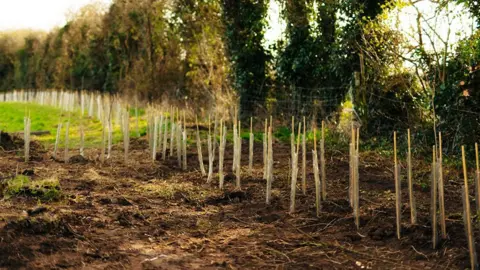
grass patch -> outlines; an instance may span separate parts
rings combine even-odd
[[[31,121],[31,131],[49,131],[50,135],[32,136],[34,140],[43,144],[47,147],[52,147],[55,142],[57,127],[59,123],[63,123],[61,132],[59,148],[63,148],[65,139],[65,122],[70,121],[69,138],[69,147],[74,148],[78,148],[80,141],[80,127],[83,123],[85,134],[85,148],[97,148],[101,146],[102,125],[99,120],[85,116],[82,118],[80,112],[66,112],[56,107],[27,103],[4,102],[0,104],[0,130],[11,133],[24,131],[23,123],[26,110],[30,113]],[[117,123],[113,123],[113,144],[122,141],[123,137],[121,129]],[[132,138],[136,136],[136,121],[134,115],[130,120],[130,134]],[[145,134],[147,125],[145,118],[139,117],[139,130],[141,134]],[[139,115],[144,115],[144,110],[139,110]]]
[[[200,201],[206,198],[208,191],[199,188],[195,186],[191,183],[172,183],[164,181],[154,181],[147,184],[137,185],[135,189],[139,192],[160,198],[167,199],[173,199],[177,197],[177,196],[181,196],[191,201]]]
[[[56,178],[48,178],[43,180],[35,181],[31,181],[27,176],[21,175],[17,175],[16,177],[6,182],[3,192],[5,198],[9,198],[19,196],[27,196],[36,197],[43,201],[52,201],[60,199],[61,195],[61,192],[59,180]]]

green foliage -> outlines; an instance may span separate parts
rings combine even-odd
[[[234,85],[240,97],[240,111],[243,118],[254,114],[257,108],[263,104],[267,95],[269,82],[267,74],[268,70],[267,65],[272,56],[264,49],[262,44],[266,25],[266,18],[268,7],[266,0],[223,0],[223,15],[226,27],[225,37],[229,55],[232,65]]]
[[[50,178],[42,180],[32,181],[26,176],[22,175],[18,175],[15,177],[7,181],[5,186],[3,192],[4,197],[9,198],[17,196],[29,196],[36,197],[43,201],[53,201],[57,200],[61,198],[61,191],[60,184],[57,178]]]

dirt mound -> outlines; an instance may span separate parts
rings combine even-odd
[[[23,147],[23,140],[16,136],[14,136],[8,133],[2,132],[0,132],[0,148],[1,146],[4,150],[9,151],[15,150],[19,148]]]

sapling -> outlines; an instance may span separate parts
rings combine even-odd
[[[253,168],[253,156],[254,142],[253,125],[252,120],[252,116],[250,119],[250,126],[249,143],[249,172],[251,175]]]
[[[202,146],[201,142],[199,128],[198,123],[198,119],[196,116],[196,137],[197,151],[199,164],[202,175],[203,176],[207,175],[206,174],[206,173],[203,161]],[[220,129],[220,131],[220,135],[222,132]],[[220,137],[220,139],[222,139],[221,136]],[[221,148],[220,149],[221,151]],[[220,171],[220,168],[219,169]]]
[[[442,157],[442,140],[441,131],[439,134],[439,146],[438,151],[437,172],[438,182],[439,210],[440,223],[441,231],[441,235],[442,239],[446,239],[447,237],[446,229],[445,216],[444,192],[443,172]]]
[[[218,171],[219,177],[219,188],[223,190],[224,180],[224,172],[223,174],[224,168],[224,156],[226,144],[227,127],[223,124],[223,120],[221,120],[220,125],[220,137],[219,158],[219,167]]]
[[[320,180],[318,164],[317,150],[316,135],[316,129],[314,126],[313,136],[314,134],[314,149],[312,150],[313,164],[313,169],[315,184],[315,200],[316,212],[317,218],[320,214],[321,200],[321,189],[320,184],[321,186]]]
[[[295,208],[296,188],[298,169],[298,157],[300,144],[301,126],[301,122],[299,122],[298,125],[298,130],[297,143],[293,159],[292,160],[292,170],[291,189],[290,204],[289,213],[292,214],[295,212]]]
[[[416,208],[415,199],[413,191],[412,166],[411,145],[411,138],[410,129],[408,129],[407,133],[408,145],[407,160],[408,180],[409,193],[410,209],[410,215],[411,223],[412,225],[416,224],[417,215],[416,212]]]
[[[62,127],[62,123],[59,123],[57,127],[56,137],[55,144],[54,148],[53,157],[56,161],[57,158],[57,153],[59,145],[61,131]]]
[[[463,165],[464,183],[464,188],[462,192],[463,204],[464,212],[464,220],[467,238],[470,258],[471,269],[478,269],[477,256],[476,257],[475,244],[474,235],[471,222],[470,205],[468,193],[468,182],[467,171],[464,146],[462,146],[462,161]]]
[[[302,144],[302,189],[304,196],[306,193],[306,119],[304,115],[303,120],[303,125]]]
[[[65,128],[65,148],[64,159],[65,163],[68,163],[69,159],[69,121],[67,121]]]

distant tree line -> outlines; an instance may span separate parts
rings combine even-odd
[[[427,50],[428,40],[423,40],[420,24],[416,34],[420,41],[414,46],[408,45],[405,35],[387,23],[389,12],[409,3],[399,1],[346,0],[115,0],[108,9],[94,4],[86,6],[70,18],[66,25],[48,33],[0,32],[0,90],[53,88],[97,90],[105,92],[119,92],[149,101],[161,99],[180,104],[187,102],[191,106],[207,108],[213,105],[229,107],[239,104],[242,117],[261,114],[315,115],[321,118],[336,112],[341,115],[341,103],[351,101],[365,132],[375,135],[389,134],[393,129],[409,128],[433,131],[443,130],[458,142],[465,140],[477,140],[479,131],[480,98],[470,72],[480,60],[480,35],[478,31],[454,47],[445,40],[435,51]],[[268,27],[269,6],[274,1],[281,7],[281,16],[286,25],[281,38],[268,48],[265,44],[265,32]],[[478,19],[477,1],[442,1],[436,11],[439,15],[455,16],[452,7],[461,4]],[[465,96],[460,86],[461,82],[469,82],[469,95]],[[428,22],[418,9],[417,20]],[[466,136],[472,129],[475,136]],[[410,68],[405,67],[406,62],[410,63]]]

